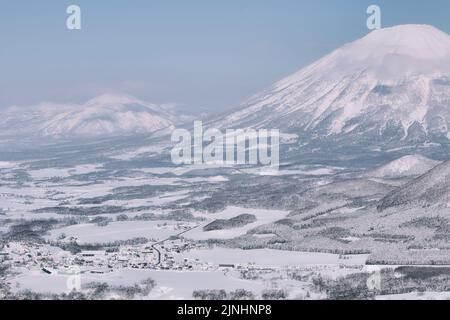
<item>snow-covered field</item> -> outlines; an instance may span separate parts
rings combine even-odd
[[[411,293],[392,295],[384,295],[378,296],[377,295],[376,300],[450,300],[450,292],[415,292]]]
[[[215,289],[219,290],[222,289],[229,291],[240,289],[245,289],[257,293],[261,292],[264,287],[263,283],[256,281],[239,279],[237,274],[225,274],[221,272],[186,272],[166,271],[139,270],[124,269],[123,270],[101,275],[97,274],[80,274],[81,286],[94,282],[106,283],[117,286],[122,285],[132,285],[146,279],[150,278],[156,281],[157,286],[150,294],[147,298],[152,300],[167,299],[175,300],[192,299],[192,294],[194,290]],[[70,292],[67,284],[69,280],[69,275],[55,274],[48,275],[40,271],[32,272],[23,269],[23,274],[11,279],[15,292],[28,289],[36,292],[51,293],[59,293]]]
[[[60,168],[62,169],[55,168],[51,168],[32,170],[28,170],[28,174],[29,173],[33,179],[37,180],[53,178],[56,177],[61,178],[71,177],[69,176],[76,175],[90,173],[98,171],[102,169],[102,166],[99,164],[89,164],[87,165],[80,165],[70,168]]]
[[[287,216],[289,212],[286,211],[276,210],[250,209],[235,207],[229,207],[219,213],[211,214],[196,212],[193,216],[204,218],[207,220],[198,227],[184,234],[184,237],[195,240],[220,239],[230,239],[245,234],[250,230],[262,225],[270,223],[281,219]],[[205,232],[202,228],[215,220],[220,219],[230,219],[243,214],[250,214],[256,216],[257,221],[238,228],[223,230],[217,230]]]
[[[330,167],[325,166],[312,168],[304,166],[304,167],[293,168],[287,169],[276,169],[268,167],[257,168],[243,169],[240,171],[250,174],[255,174],[263,176],[291,176],[295,175],[306,176],[324,176],[331,175],[335,174],[339,172],[340,168]]]
[[[158,287],[150,294],[150,298],[155,300],[162,299],[191,299],[194,290],[214,289],[219,290],[223,289],[229,291],[240,289],[245,289],[253,292],[257,294],[264,288],[264,284],[258,281],[246,280],[239,278],[239,274],[235,274],[231,273],[225,274],[221,272],[193,272],[189,273],[175,272],[168,272],[155,271],[149,272],[149,276],[158,283]]]
[[[368,255],[353,255],[345,256],[345,260],[340,255],[324,253],[300,252],[285,251],[268,249],[243,250],[239,249],[231,249],[215,247],[210,249],[194,250],[182,254],[176,257],[181,261],[185,258],[193,260],[197,259],[202,262],[218,265],[223,264],[254,264],[259,267],[277,268],[314,265],[364,265],[367,259]]]
[[[106,226],[99,226],[95,224],[81,224],[53,230],[49,234],[48,239],[55,240],[62,234],[66,235],[66,237],[74,237],[78,239],[78,243],[104,243],[122,240],[128,240],[136,238],[144,238],[158,240],[165,239],[182,231],[177,229],[177,223],[168,221],[124,221],[122,222],[114,222],[110,223]]]
[[[18,162],[4,161],[0,161],[0,170],[5,169],[10,169],[18,166],[21,164]]]

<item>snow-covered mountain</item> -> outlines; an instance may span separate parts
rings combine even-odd
[[[368,176],[380,178],[398,178],[403,177],[418,176],[423,174],[427,172],[439,164],[440,162],[428,158],[420,155],[408,155],[392,161],[374,170],[368,174]]]
[[[216,126],[233,127],[279,128],[283,130],[300,133],[302,137],[323,139],[330,138],[335,140],[349,137],[349,141],[408,141],[414,143],[437,139],[444,140],[449,137],[450,113],[450,36],[434,27],[425,25],[402,25],[374,31],[363,38],[340,48],[309,66],[289,77],[280,81],[267,90],[255,96],[238,109],[231,112],[215,122]]]
[[[30,107],[12,107],[0,112],[0,131],[2,135],[8,134],[12,135],[29,134],[48,137],[83,137],[106,136],[139,133],[150,133],[173,126],[175,119],[174,115],[166,111],[162,107],[147,103],[141,100],[128,96],[102,95],[91,100],[81,105],[64,105],[46,104]]]
[[[404,206],[439,206],[450,207],[450,160],[437,166],[428,172],[388,195],[381,201],[378,207],[381,211],[391,207]]]

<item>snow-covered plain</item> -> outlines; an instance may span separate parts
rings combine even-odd
[[[219,239],[230,239],[245,234],[250,230],[262,225],[270,223],[281,219],[287,216],[289,212],[285,211],[275,210],[251,209],[235,207],[227,207],[224,211],[214,214],[210,214],[199,212],[194,213],[195,217],[200,217],[206,219],[206,222],[202,223],[199,227],[192,230],[183,235],[185,238],[196,240]],[[244,226],[225,230],[204,231],[203,227],[215,220],[220,219],[230,219],[242,214],[250,214],[255,216],[257,220],[256,222],[248,224]]]
[[[177,224],[175,222],[165,221],[125,221],[121,222],[114,222],[110,223],[106,226],[99,226],[95,224],[81,224],[52,230],[48,238],[55,241],[61,234],[65,234],[68,237],[74,237],[78,239],[78,243],[82,244],[97,243],[105,243],[123,240],[128,240],[136,238],[144,238],[158,240],[165,239],[180,232],[177,228]]]
[[[100,164],[96,165],[97,164],[89,164],[87,165],[80,165],[70,168],[63,168],[59,169],[55,168],[50,168],[34,170],[29,170],[28,172],[32,178],[36,180],[54,178],[66,178],[75,175],[91,173],[98,171],[102,168]]]
[[[262,282],[239,279],[237,275],[226,275],[221,272],[191,272],[187,273],[167,271],[137,270],[126,269],[102,275],[94,274],[81,274],[81,286],[94,282],[108,283],[110,285],[132,285],[146,279],[152,279],[156,281],[157,287],[151,292],[149,296],[144,298],[155,300],[181,300],[192,299],[192,294],[194,290],[205,289],[224,289],[228,291],[240,289],[245,289],[257,293],[261,292],[265,286]],[[68,275],[56,274],[48,275],[40,271],[32,272],[24,270],[20,276],[14,277],[12,281],[15,292],[28,289],[36,292],[51,293],[60,293],[69,292],[67,284],[69,277]]]
[[[450,292],[415,292],[411,293],[392,295],[384,295],[378,296],[377,295],[376,300],[450,300]]]
[[[193,260],[197,260],[207,263],[211,263],[216,265],[225,264],[253,264],[259,267],[276,268],[315,265],[364,265],[367,259],[368,255],[350,255],[342,259],[342,256],[335,254],[308,252],[296,252],[267,249],[258,249],[250,250],[232,249],[213,247],[215,248],[200,250],[193,250],[177,257],[181,261],[185,258]]]

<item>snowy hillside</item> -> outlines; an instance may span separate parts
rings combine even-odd
[[[439,164],[439,162],[425,157],[420,155],[408,155],[395,160],[390,162],[383,166],[376,169],[368,174],[370,176],[380,178],[396,178],[412,176],[418,176],[423,174],[427,172]]]
[[[450,160],[439,165],[427,173],[409,183],[395,191],[383,199],[379,205],[379,209],[384,209],[397,206],[408,205],[417,205],[424,206],[437,205],[447,207],[450,202]]]
[[[281,128],[287,131],[305,133],[311,138],[340,137],[348,137],[349,141],[362,139],[373,141],[378,139],[385,140],[420,142],[432,139],[447,139],[450,116],[450,36],[431,26],[423,25],[404,25],[374,31],[363,38],[340,48],[297,73],[280,81],[264,92],[253,97],[242,107],[216,121],[221,127],[240,127],[245,126],[275,128]]]
[[[25,108],[13,107],[0,112],[0,131],[1,135],[10,134],[30,134],[48,137],[81,137],[104,136],[125,134],[153,132],[173,126],[174,116],[158,106],[127,96],[102,95],[81,105],[65,105],[41,104],[37,106]]]

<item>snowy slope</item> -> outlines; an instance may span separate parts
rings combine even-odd
[[[420,155],[408,155],[395,160],[390,162],[385,165],[380,167],[369,173],[369,176],[381,178],[396,178],[412,176],[418,176],[423,174],[427,172],[439,164],[439,162],[425,157]]]
[[[446,138],[450,121],[450,37],[445,33],[431,26],[421,25],[404,25],[375,31],[363,38],[340,48],[304,69],[289,77],[280,81],[264,92],[253,97],[243,106],[219,119],[214,125],[225,127],[240,127],[245,126],[274,128],[309,133],[312,137],[349,136],[356,138],[367,135],[372,136],[385,136],[390,139],[417,141],[422,141],[432,137]]]
[[[32,107],[25,108],[13,107],[0,112],[0,133],[5,134],[30,134],[49,137],[81,137],[104,136],[153,132],[173,126],[173,120],[174,116],[158,106],[127,96],[102,95],[81,105],[64,105],[42,104]]]
[[[424,206],[436,205],[441,206],[448,207],[450,203],[450,161],[447,161],[434,168],[430,171],[409,183],[399,188],[395,191],[387,196],[380,202],[379,209],[383,210],[391,207],[402,206],[415,206],[419,205]]]

